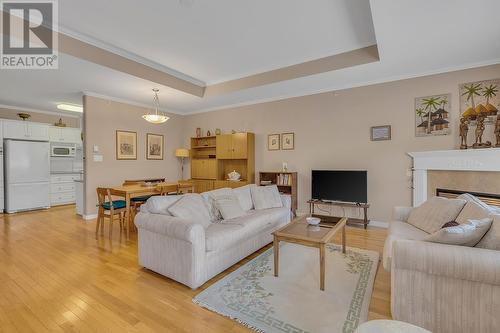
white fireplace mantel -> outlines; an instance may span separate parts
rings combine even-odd
[[[427,197],[427,174],[428,170],[470,171],[496,171],[500,172],[500,148],[490,148],[486,149],[449,150],[441,151],[411,152],[407,154],[413,158],[413,205],[417,206],[426,201]]]

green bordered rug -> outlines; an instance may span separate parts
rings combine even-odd
[[[377,252],[347,247],[347,253],[343,255],[338,245],[327,245],[326,264],[325,291],[319,290],[319,249],[282,242],[280,249],[279,277],[273,276],[273,252],[272,248],[265,252],[200,293],[193,299],[194,303],[234,320],[258,332],[291,332],[295,333],[310,332],[318,333],[323,332],[335,333],[340,332],[353,332],[359,324],[367,320],[369,307],[379,256]]]

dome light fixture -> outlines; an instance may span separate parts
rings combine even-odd
[[[169,121],[169,117],[164,114],[164,113],[160,111],[160,106],[158,94],[159,93],[159,89],[155,88],[153,89],[152,89],[154,93],[153,101],[153,105],[154,111],[144,115],[141,117],[147,121],[154,124],[158,124],[165,123],[168,119]]]

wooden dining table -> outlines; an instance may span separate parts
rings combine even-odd
[[[139,184],[127,185],[123,185],[115,187],[111,187],[111,195],[116,196],[123,197],[126,203],[125,222],[126,220],[126,238],[129,239],[130,235],[130,226],[133,221],[131,221],[131,198],[150,195],[157,195],[161,193],[160,188],[161,188],[163,192],[177,192],[178,188],[178,183],[160,183],[152,185]]]

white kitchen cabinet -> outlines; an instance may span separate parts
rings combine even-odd
[[[6,139],[31,140],[36,141],[49,141],[49,126],[45,124],[36,123],[25,121],[3,120],[3,137]]]
[[[81,136],[81,130],[78,128],[68,128],[53,126],[52,125],[49,129],[50,142],[59,142],[80,144],[82,143]]]
[[[52,174],[51,176],[50,189],[51,187],[50,196],[51,206],[70,204],[75,203],[76,199],[75,186],[75,180],[80,180],[83,175],[76,173],[74,174]]]

